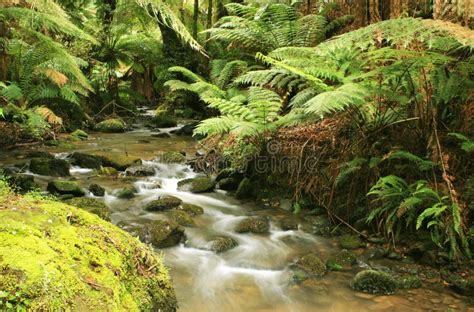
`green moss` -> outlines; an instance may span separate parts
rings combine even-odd
[[[397,284],[397,288],[402,289],[412,289],[419,288],[423,285],[421,281],[417,276],[413,276],[408,275],[404,276],[397,276],[396,279]]]
[[[240,183],[235,194],[237,199],[249,199],[254,197],[255,193],[254,189],[254,185],[252,183],[248,178],[244,178]]]
[[[365,270],[358,273],[354,278],[352,283],[352,287],[356,290],[363,292],[371,293],[376,294],[393,294],[397,288],[398,285],[396,280],[389,274],[384,272],[372,270]]]
[[[151,122],[154,127],[161,128],[175,127],[177,126],[177,122],[176,119],[171,116],[167,114],[159,114],[154,117]]]
[[[78,129],[77,129],[70,134],[70,138],[74,141],[80,141],[87,140],[88,136],[88,135],[85,131]]]
[[[141,226],[138,230],[138,235],[142,241],[150,243],[159,248],[164,248],[174,246],[180,243],[184,236],[185,229],[174,221],[156,220]]]
[[[211,242],[210,249],[215,252],[220,253],[220,252],[224,252],[238,246],[238,242],[234,239],[232,237],[224,236],[218,236],[211,240]]]
[[[248,217],[250,218],[246,218],[238,223],[235,229],[235,232],[240,233],[257,233],[261,234],[266,233],[269,231],[269,222],[265,218],[259,217]]]
[[[173,210],[175,211],[171,211],[169,215],[170,219],[180,225],[185,226],[192,226],[194,225],[194,221],[190,215],[184,211],[180,210]]]
[[[183,203],[182,205],[181,203],[180,209],[181,209],[189,214],[193,216],[199,215],[204,213],[204,209],[201,207],[197,205],[187,203]]]
[[[118,174],[118,170],[112,167],[102,167],[98,170],[98,174],[101,175],[107,176],[116,175]]]
[[[135,197],[135,195],[134,190],[133,190],[129,188],[124,188],[117,191],[118,192],[114,195],[118,198],[123,199],[130,199]]]
[[[339,238],[339,244],[341,248],[352,250],[350,249],[356,249],[364,246],[363,242],[362,242],[358,236],[352,235],[344,235]]]
[[[21,292],[22,298],[28,299],[28,310],[57,311],[174,311],[176,307],[176,300],[171,282],[161,257],[129,235],[113,225],[86,211],[61,203],[27,197],[18,197],[6,194],[0,200],[4,206],[0,211],[0,287],[3,291],[11,293]]]
[[[132,166],[141,165],[142,162],[141,159],[134,157],[128,156],[124,154],[114,154],[98,153],[93,154],[101,158],[103,166],[106,167],[111,167],[121,171],[123,171]]]
[[[91,198],[73,198],[66,201],[66,203],[76,207],[81,208],[89,212],[97,215],[101,218],[105,220],[110,221],[110,214],[111,216],[110,208],[102,201],[97,199]]]
[[[165,163],[182,163],[186,162],[186,157],[182,154],[178,152],[166,152],[160,156],[160,160]]]
[[[53,194],[60,195],[64,195],[83,196],[86,194],[85,193],[79,186],[76,182],[71,181],[59,180],[55,180],[57,181],[52,181],[48,183],[47,188],[48,191]]]
[[[326,266],[316,254],[311,253],[306,255],[305,255],[298,259],[296,263],[296,266],[301,269],[313,275],[318,276],[323,276],[326,272]]]
[[[41,157],[39,158],[32,158],[29,167],[30,171],[36,174],[50,176],[69,176],[69,164],[66,160],[51,158]]]
[[[104,132],[109,132],[116,133],[125,132],[127,128],[126,125],[123,120],[116,118],[112,119],[108,119],[101,122],[95,125],[94,129],[95,131]]]
[[[101,168],[102,164],[102,161],[100,157],[94,155],[83,153],[74,152],[71,157],[72,163],[73,164],[83,168],[88,168],[97,169]]]
[[[197,178],[191,178],[182,180],[178,182],[178,190],[184,191],[188,191],[194,193],[203,193],[213,191],[215,187],[215,182],[213,181],[209,178],[205,177],[199,177]]]
[[[176,197],[167,195],[155,200],[154,200],[148,203],[144,206],[144,209],[148,211],[158,211],[169,210],[178,207],[182,202],[182,200]]]

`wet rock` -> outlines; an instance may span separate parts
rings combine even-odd
[[[220,236],[213,238],[210,243],[210,250],[211,250],[217,253],[224,252],[229,250],[237,246],[238,246],[238,242],[234,239],[232,237],[226,236]]]
[[[367,238],[367,241],[373,244],[382,244],[386,243],[386,239],[384,237],[372,236]]]
[[[165,132],[158,132],[160,133],[155,133],[151,134],[152,137],[161,138],[169,138],[172,136],[169,133]]]
[[[53,156],[51,153],[44,151],[31,151],[26,154],[27,159],[28,158],[54,158],[54,154]]]
[[[253,184],[248,178],[245,178],[240,182],[235,195],[237,199],[248,199],[253,198],[255,194],[254,191],[255,188]]]
[[[76,182],[71,181],[59,180],[55,180],[57,181],[52,181],[48,183],[47,187],[47,191],[51,193],[51,194],[62,195],[72,195],[78,197],[83,196],[86,194],[85,193]]]
[[[74,141],[81,141],[86,140],[88,139],[88,135],[85,131],[78,129],[77,129],[70,134],[70,138]]]
[[[259,234],[268,233],[269,229],[269,221],[266,219],[262,217],[248,217],[238,223],[235,229],[235,232],[240,233],[255,233]]]
[[[387,273],[379,271],[371,270],[370,269],[359,272],[354,278],[351,285],[353,289],[363,292],[375,294],[393,294],[397,288],[397,282],[394,277]]]
[[[201,207],[197,205],[186,203],[184,203],[180,205],[179,209],[180,209],[186,212],[192,216],[200,215],[204,213],[204,209]]]
[[[338,263],[333,259],[328,259],[326,262],[326,267],[328,271],[342,271],[344,269],[343,266]]]
[[[12,188],[21,193],[25,193],[36,189],[39,189],[40,187],[35,181],[33,176],[25,174],[11,174],[13,175],[9,175],[8,183]]]
[[[177,122],[175,118],[167,114],[160,114],[158,115],[153,117],[151,121],[150,120],[150,124],[152,127],[161,128],[177,127]]]
[[[298,230],[298,223],[297,221],[290,218],[285,218],[280,221],[280,226],[283,231]]]
[[[136,166],[127,168],[125,172],[126,175],[129,176],[134,176],[138,177],[151,176],[155,175],[155,171],[153,167],[141,165],[142,166]]]
[[[364,246],[366,245],[361,241],[359,237],[355,235],[344,235],[339,238],[339,244],[341,248],[348,249],[357,249]]]
[[[171,220],[183,226],[195,226],[194,221],[190,215],[186,212],[181,210],[174,210],[170,212],[169,215],[170,220]]]
[[[214,190],[215,186],[215,182],[210,179],[211,178],[203,177],[200,177],[196,178],[191,178],[182,180],[178,182],[178,190],[182,191],[186,191],[194,193],[201,193],[210,192]]]
[[[320,216],[310,216],[306,217],[306,219],[308,223],[304,224],[303,225],[303,230],[304,230],[311,233],[315,235],[325,236],[326,237],[331,235],[331,228],[329,220],[326,215],[322,215]]]
[[[89,187],[89,191],[95,196],[101,197],[105,195],[105,189],[99,185],[97,184],[91,184]]]
[[[35,158],[31,159],[29,167],[30,171],[36,174],[48,176],[69,176],[69,163],[65,160],[53,158],[46,158]]]
[[[234,178],[224,178],[218,182],[218,188],[223,190],[230,191],[235,191],[239,187],[240,181]]]
[[[303,282],[307,280],[311,277],[309,273],[303,270],[299,269],[295,269],[292,273],[291,278],[292,281],[297,284],[301,284]]]
[[[102,164],[102,159],[98,156],[93,155],[84,153],[80,153],[76,152],[71,155],[71,163],[74,165],[84,168],[98,169],[101,168]]]
[[[182,200],[176,197],[168,195],[166,195],[159,198],[148,203],[144,206],[144,209],[148,211],[160,211],[169,210],[178,207],[182,202]]]
[[[243,179],[244,178],[242,173],[233,169],[229,168],[225,168],[218,173],[215,180],[218,182],[219,182],[224,179],[229,178],[235,179],[239,181]]]
[[[113,154],[109,155],[99,155],[102,160],[102,162],[103,166],[108,167],[112,167],[118,170],[123,171],[130,167],[135,166],[143,164],[142,163],[141,159],[125,155],[122,155]]]
[[[423,285],[422,284],[421,280],[416,276],[407,275],[405,276],[397,276],[396,279],[397,284],[397,288],[402,289],[412,289],[419,288]]]
[[[168,163],[182,163],[186,162],[186,156],[178,152],[166,152],[159,157],[161,162]]]
[[[322,260],[315,254],[314,253],[310,253],[305,255],[296,260],[295,266],[314,276],[320,277],[321,276],[325,275],[326,271],[326,266]]]
[[[97,171],[99,175],[107,176],[111,176],[116,175],[118,174],[118,170],[112,167],[102,167]]]
[[[180,243],[184,237],[184,233],[185,231],[183,227],[173,221],[156,220],[140,226],[138,230],[138,235],[141,240],[147,243],[150,243],[157,247],[162,248],[171,247],[176,245]]]
[[[110,208],[102,201],[97,199],[91,198],[74,198],[64,201],[70,205],[83,209],[89,212],[97,215],[101,218],[105,220],[110,221],[110,217],[111,213]]]
[[[335,255],[334,260],[340,265],[344,268],[350,268],[357,262],[357,258],[356,254],[351,251],[344,249],[343,249]]]
[[[115,195],[117,198],[124,199],[130,199],[135,197],[135,192],[133,189],[127,188],[123,188],[121,189],[115,193]]]
[[[452,288],[457,292],[463,295],[471,297],[474,297],[474,277],[470,277],[464,278],[460,276],[454,274],[447,277],[447,282],[451,284]]]
[[[97,131],[101,132],[118,133],[124,132],[127,130],[127,126],[123,120],[116,118],[112,118],[114,119],[108,119],[101,122],[95,125],[94,130]]]

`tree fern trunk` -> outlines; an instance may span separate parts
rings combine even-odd
[[[208,0],[207,20],[207,23],[206,28],[208,29],[212,27],[213,23],[213,0]],[[206,39],[209,39],[210,35],[210,33],[209,32],[206,36]]]
[[[198,28],[199,8],[199,0],[194,0],[194,4],[193,19],[192,33],[194,38],[196,39],[197,38]]]
[[[7,29],[6,25],[2,22],[0,20],[0,38],[4,38],[4,40],[0,41],[0,81],[6,81],[8,77],[8,69],[9,61],[7,51]]]

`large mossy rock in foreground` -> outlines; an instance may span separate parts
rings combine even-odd
[[[175,311],[177,303],[173,287],[161,257],[154,253],[150,248],[117,227],[83,210],[62,203],[4,194],[0,191],[0,269],[0,290],[9,294],[19,294],[12,304],[15,306],[19,300],[26,303],[21,306],[27,311]]]
[[[112,119],[108,119],[101,122],[95,125],[94,129],[95,131],[104,132],[119,133],[124,132],[128,129],[124,121],[120,119],[116,118]]]

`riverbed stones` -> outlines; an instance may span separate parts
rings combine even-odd
[[[47,187],[47,191],[51,193],[51,194],[60,195],[71,195],[76,197],[80,197],[85,195],[85,193],[77,183],[72,181],[59,180],[55,180],[48,183]]]
[[[41,157],[39,158],[32,158],[30,162],[29,168],[31,172],[36,174],[48,176],[69,176],[69,164],[66,160],[47,157]]]
[[[115,196],[118,198],[123,199],[130,199],[135,197],[135,190],[131,189],[132,188],[125,187],[116,192]]]
[[[313,253],[309,253],[297,259],[295,266],[300,269],[314,276],[319,277],[325,275],[326,271],[326,266],[324,262],[315,254]]]
[[[361,247],[365,246],[365,244],[361,241],[359,237],[355,235],[344,235],[339,238],[339,244],[341,248],[347,249],[351,250],[360,248]]]
[[[145,224],[141,226],[140,230],[138,232],[140,239],[146,243],[150,243],[159,248],[163,248],[170,247],[174,246],[180,243],[184,237],[184,228],[177,223],[173,221],[156,220]]]
[[[76,152],[71,155],[71,163],[74,165],[84,168],[98,169],[101,168],[102,164],[102,160],[99,156],[83,153]]]
[[[210,241],[210,249],[215,252],[218,253],[224,252],[229,250],[237,246],[238,246],[238,242],[234,239],[232,237],[226,236],[217,236]]]
[[[110,221],[110,217],[111,213],[110,208],[102,201],[98,199],[92,198],[86,198],[82,197],[80,198],[74,198],[64,201],[68,204],[85,210],[89,212],[97,215],[101,218],[107,221]]]
[[[395,278],[389,274],[384,272],[369,269],[357,273],[353,280],[351,285],[353,289],[363,292],[374,294],[385,294],[387,295],[392,294],[396,291],[397,287],[397,282]]]
[[[142,163],[141,159],[135,157],[119,154],[109,154],[105,155],[101,154],[102,155],[98,155],[102,160],[102,165],[105,167],[112,167],[118,170],[123,171],[130,167],[135,166],[143,164]]]
[[[149,166],[141,165],[140,166],[136,166],[130,167],[125,170],[125,174],[128,176],[143,177],[147,176],[151,176],[155,175],[155,171],[153,167]]]
[[[421,279],[414,275],[404,275],[402,276],[398,276],[395,278],[397,283],[397,288],[400,289],[413,289],[420,288],[422,285]]]
[[[177,122],[175,118],[170,115],[165,113],[166,114],[161,114],[154,116],[150,122],[150,123],[153,127],[160,128],[164,128],[175,127],[177,126]]]
[[[174,210],[170,212],[169,215],[170,220],[171,220],[177,223],[182,226],[193,226],[195,225],[194,221],[190,215],[186,212],[182,210]]]
[[[260,217],[249,217],[240,221],[237,225],[235,229],[235,232],[240,233],[252,233],[261,234],[268,233],[270,226],[269,227],[269,222],[266,218]]]
[[[200,215],[204,213],[204,209],[201,207],[197,205],[188,203],[182,203],[178,209],[180,209],[186,212],[190,215],[193,216]]]
[[[298,222],[295,220],[291,218],[285,218],[280,221],[280,226],[283,231],[287,231],[298,230]]]
[[[248,178],[244,178],[239,184],[239,185],[235,194],[236,198],[239,199],[250,199],[254,197],[254,188],[255,190],[253,183]]]
[[[183,163],[186,161],[186,157],[182,153],[170,151],[164,153],[159,157],[160,161],[164,162],[165,163]]]
[[[178,182],[178,190],[182,191],[186,191],[194,193],[201,193],[210,192],[214,190],[215,186],[215,182],[210,179],[211,178],[205,177],[199,177],[195,178],[191,178],[182,180]]]
[[[105,195],[105,189],[99,185],[97,184],[91,184],[89,187],[89,191],[95,196],[101,197]]]
[[[144,209],[148,211],[161,211],[170,210],[174,208],[176,208],[181,205],[182,201],[182,200],[174,196],[168,195],[166,195],[159,198],[148,203],[144,206]]]
[[[128,129],[124,121],[118,118],[111,118],[113,119],[108,119],[101,122],[95,125],[94,130],[97,131],[101,132],[118,133],[124,132]]]

